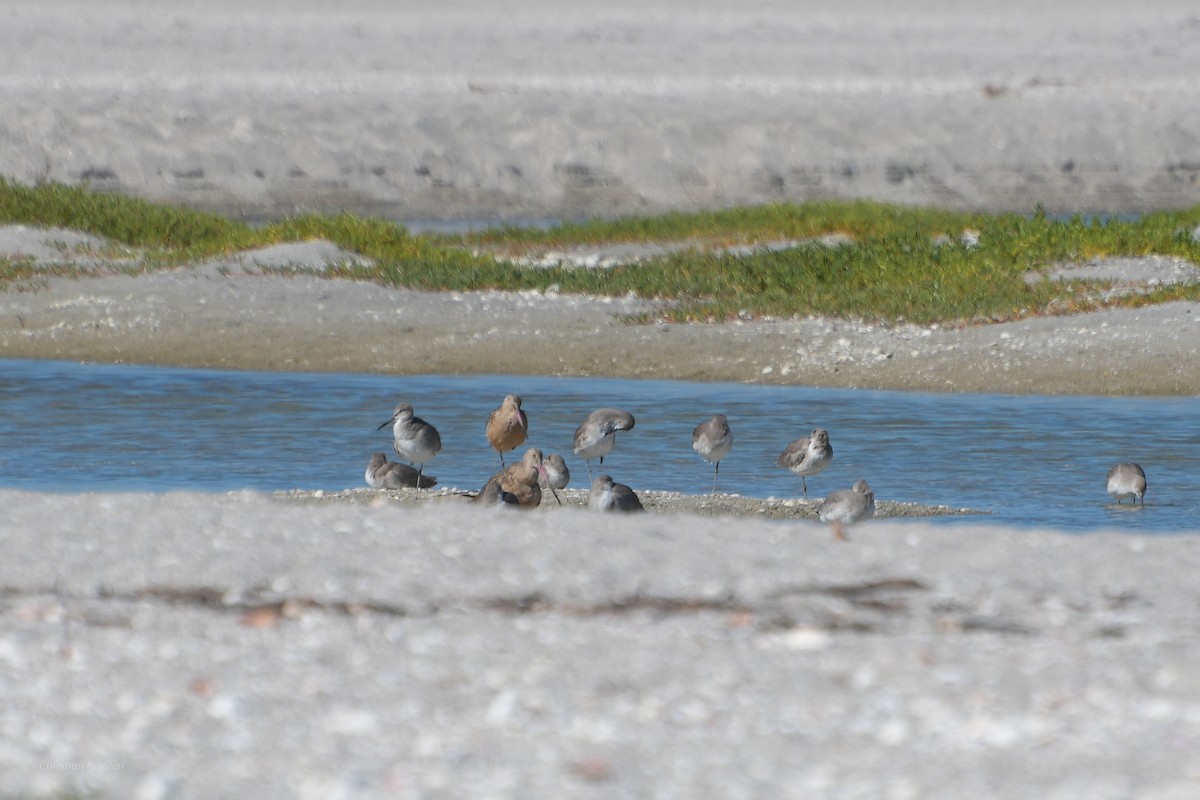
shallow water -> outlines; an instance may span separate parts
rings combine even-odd
[[[0,360],[0,442],[0,487],[56,491],[105,491],[337,489],[362,486],[365,465],[372,451],[390,452],[390,429],[376,430],[402,398],[442,433],[444,451],[425,468],[447,486],[478,488],[500,463],[482,435],[486,415],[509,392],[521,394],[530,419],[530,445],[565,455],[573,474],[572,487],[587,486],[586,465],[570,452],[573,431],[591,410],[605,405],[625,408],[638,419],[635,430],[621,434],[603,469],[634,488],[703,493],[711,487],[712,468],[690,449],[691,428],[715,412],[727,413],[735,435],[734,449],[720,467],[719,489],[756,497],[798,497],[801,481],[773,463],[787,442],[821,426],[829,431],[836,458],[825,472],[808,480],[814,498],[866,477],[880,499],[969,507],[990,513],[974,520],[1079,531],[1111,527],[1151,533],[1200,530],[1195,476],[1200,457],[1200,406],[1194,398],[1157,399],[929,394],[653,381],[511,377],[384,376],[239,372]],[[1104,475],[1113,462],[1141,462],[1150,482],[1145,509],[1117,508],[1104,491]]]

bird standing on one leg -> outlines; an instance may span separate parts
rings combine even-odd
[[[611,452],[615,444],[615,432],[631,430],[635,424],[634,416],[625,411],[609,408],[602,408],[591,413],[588,417],[575,431],[572,452],[586,459],[590,478],[591,477],[590,460],[598,457],[602,466],[604,456]]]
[[[504,466],[504,453],[513,450],[524,442],[528,435],[528,419],[526,413],[521,410],[522,402],[521,398],[514,394],[508,394],[499,407],[489,414],[486,425],[486,436],[490,446],[498,451],[502,467]]]
[[[802,478],[802,484],[805,501],[807,498],[806,477],[818,474],[828,466],[833,457],[833,449],[830,443],[827,431],[815,428],[808,437],[804,437],[791,442],[775,461],[777,466],[784,467]]]
[[[714,463],[714,474],[711,494],[715,494],[720,461],[728,455],[733,445],[733,436],[725,415],[717,414],[707,421],[696,426],[692,435],[692,448],[707,461]]]
[[[434,458],[441,449],[440,435],[434,426],[414,416],[413,405],[404,401],[396,406],[390,419],[379,426],[380,430],[391,424],[393,432],[393,449],[397,455],[413,464],[418,465],[418,482],[425,463]]]

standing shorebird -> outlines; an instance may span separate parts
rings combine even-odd
[[[542,485],[546,488],[550,489],[560,506],[562,502],[558,496],[556,490],[566,488],[570,480],[570,473],[562,456],[558,454],[552,454],[544,458],[542,464],[543,472]]]
[[[595,511],[604,512],[609,511],[632,512],[644,511],[644,507],[635,492],[627,485],[614,482],[608,474],[596,476],[593,480],[588,500],[588,508]]]
[[[818,516],[821,520],[830,524],[837,539],[845,540],[843,526],[850,526],[874,516],[875,509],[874,494],[866,480],[858,480],[850,490],[839,490],[830,493],[817,509]]]
[[[413,464],[418,465],[418,482],[425,463],[434,458],[441,449],[440,435],[434,426],[414,416],[413,406],[405,401],[396,406],[390,419],[379,426],[379,430],[391,424],[394,438],[393,449],[397,455]]]
[[[833,449],[829,442],[828,432],[822,429],[814,429],[808,437],[804,437],[791,442],[775,461],[777,466],[784,467],[802,478],[802,484],[805,501],[807,498],[806,477],[818,474],[828,466],[833,457]]]
[[[1146,476],[1142,467],[1135,463],[1120,463],[1115,465],[1108,471],[1106,479],[1106,490],[1120,504],[1124,498],[1133,498],[1134,502],[1144,504],[1144,496],[1147,486]]]
[[[573,445],[573,452],[587,461],[588,473],[591,478],[590,459],[598,457],[602,466],[604,457],[614,448],[616,432],[631,430],[635,425],[634,417],[626,411],[610,408],[601,408],[591,413],[588,417],[575,431]]]
[[[407,487],[428,488],[436,485],[437,477],[420,475],[418,471],[407,465],[397,462],[389,462],[385,454],[380,451],[372,454],[364,475],[367,485],[374,489],[398,489]]]
[[[715,494],[720,461],[728,455],[733,445],[733,436],[725,415],[717,414],[707,421],[696,426],[692,435],[692,448],[706,460],[714,464],[714,472],[712,494]]]
[[[521,410],[522,402],[521,398],[514,394],[508,394],[499,407],[489,414],[486,425],[486,436],[490,446],[498,451],[502,467],[504,466],[504,453],[513,450],[526,440],[528,433],[528,419],[526,413]]]

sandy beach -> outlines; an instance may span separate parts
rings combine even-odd
[[[1200,538],[1105,531],[1083,535],[892,518],[860,525],[844,543],[814,520],[654,511],[631,519],[566,508],[525,515],[367,494],[327,502],[255,493],[41,494],[0,491],[0,796],[36,798],[358,798],[599,797],[1182,800],[1200,796],[1200,609],[1195,588]],[[884,2],[554,5],[319,3],[79,3],[16,3],[0,28],[0,46],[9,58],[0,85],[0,175],[26,182],[51,180],[252,216],[345,209],[408,219],[574,217],[844,196],[969,208],[1125,213],[1196,204],[1200,16],[1187,2],[1093,3],[1087,11],[1036,3],[949,3],[925,14]],[[655,310],[652,301],[535,293],[433,294],[325,279],[315,272],[345,255],[316,243],[135,276],[110,260],[89,262],[93,277],[39,279],[0,295],[0,357],[307,371],[593,375],[932,391],[1194,396],[1200,393],[1200,308],[1190,303],[954,328],[823,319],[747,320],[723,325],[625,324],[622,315]],[[60,261],[79,232],[5,228],[0,251]],[[1195,267],[1138,259],[1073,267],[1111,270],[1137,288]]]

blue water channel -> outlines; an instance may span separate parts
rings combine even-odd
[[[736,437],[733,451],[721,466],[719,489],[754,497],[799,497],[800,481],[773,463],[787,443],[817,427],[828,429],[835,454],[832,466],[807,482],[814,498],[866,477],[880,499],[968,507],[989,513],[972,521],[1079,531],[1107,529],[1165,533],[1200,531],[1197,468],[1200,463],[1200,401],[1193,398],[1122,398],[933,394],[657,381],[489,376],[397,376],[244,372],[80,364],[71,362],[0,360],[0,487],[69,492],[108,491],[341,489],[364,486],[363,471],[372,451],[390,452],[390,429],[377,430],[397,402],[406,400],[442,433],[444,451],[425,467],[445,486],[478,488],[499,464],[483,435],[486,416],[509,391],[520,395],[530,419],[530,445],[566,456],[575,488],[587,486],[585,463],[571,454],[572,432],[591,410],[605,405],[627,409],[638,419],[635,430],[620,435],[604,470],[635,488],[704,493],[711,487],[712,469],[689,446],[692,427],[718,411],[727,415]],[[1145,509],[1117,508],[1103,490],[1105,473],[1117,461],[1138,461],[1147,471],[1149,487]]]

